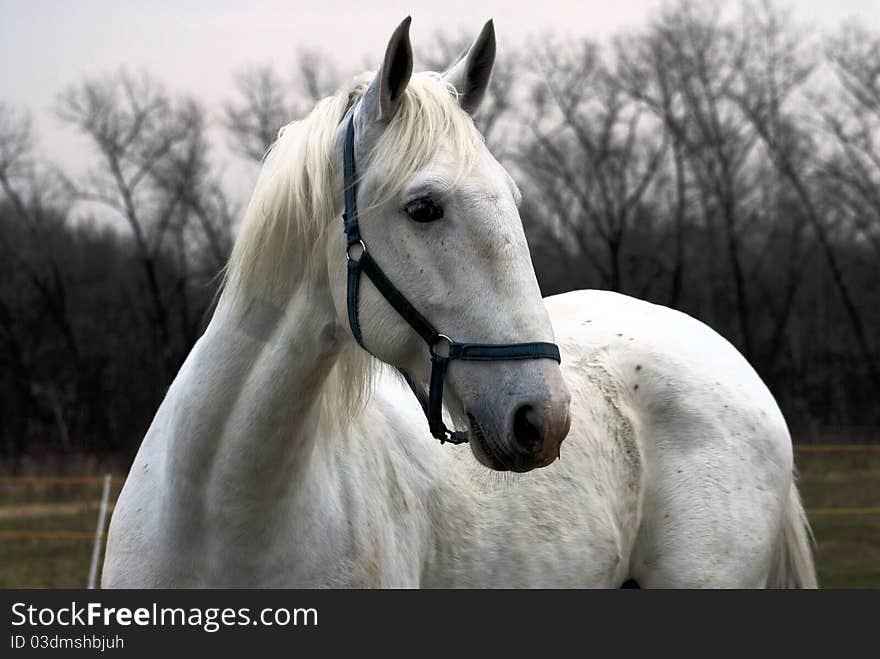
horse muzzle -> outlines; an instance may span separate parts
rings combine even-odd
[[[476,458],[486,467],[501,471],[525,472],[552,464],[560,455],[560,446],[570,430],[570,395],[557,364],[545,362],[522,362],[513,367],[496,366],[504,373],[497,373],[496,368],[481,366],[497,378],[478,395],[476,386],[461,398],[467,414],[469,443]]]

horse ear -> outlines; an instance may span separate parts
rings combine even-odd
[[[479,107],[484,97],[489,84],[496,54],[496,43],[493,20],[489,20],[484,26],[481,32],[469,49],[443,76],[445,80],[453,85],[458,92],[460,105],[467,113],[474,114]]]
[[[396,28],[389,41],[381,68],[363,95],[362,106],[370,119],[387,123],[393,118],[399,108],[402,97],[412,74],[413,58],[409,32],[412,17],[407,17]]]

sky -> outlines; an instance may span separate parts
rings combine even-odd
[[[0,0],[0,102],[33,111],[43,152],[74,171],[82,161],[83,144],[51,112],[58,92],[85,77],[113,73],[124,67],[135,72],[145,68],[174,91],[188,92],[214,108],[219,118],[221,101],[229,95],[233,73],[253,65],[274,62],[280,71],[290,71],[296,53],[302,49],[317,49],[333,55],[345,70],[364,68],[367,61],[377,66],[391,31],[407,14],[413,17],[411,32],[414,50],[439,30],[477,34],[484,21],[494,17],[500,53],[547,33],[602,38],[622,28],[637,28],[653,10],[663,5],[663,0],[493,0],[323,1],[273,0],[113,0]],[[829,30],[847,17],[880,28],[880,0],[794,0],[788,3],[798,20]]]

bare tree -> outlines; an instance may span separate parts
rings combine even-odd
[[[291,121],[306,115],[319,100],[332,93],[340,82],[340,75],[328,57],[319,52],[304,50],[298,53],[292,81],[288,82],[277,71],[273,65],[265,65],[245,70],[236,75],[234,83],[235,97],[224,104],[225,124],[233,150],[245,159],[260,162],[277,136],[279,129]]]
[[[58,115],[90,139],[99,157],[99,163],[83,181],[69,183],[77,198],[96,203],[108,209],[130,229],[149,301],[148,320],[154,329],[155,347],[169,373],[173,372],[187,349],[191,331],[181,341],[171,326],[171,307],[177,303],[187,308],[186,294],[189,282],[177,282],[173,287],[164,281],[159,263],[165,253],[176,251],[179,259],[188,259],[185,235],[191,235],[191,220],[194,215],[200,223],[201,235],[210,247],[215,267],[223,262],[228,245],[229,217],[211,217],[212,212],[226,212],[229,207],[208,168],[203,112],[198,104],[186,99],[175,101],[156,82],[146,75],[135,77],[124,73],[110,78],[86,81],[69,89],[59,97]],[[187,318],[185,324],[191,326],[197,321]]]
[[[822,189],[817,183],[816,171],[818,144],[798,129],[804,119],[786,107],[786,101],[798,91],[815,68],[815,62],[800,49],[800,35],[790,28],[790,18],[765,2],[759,12],[753,13],[749,28],[752,39],[751,55],[742,70],[742,83],[729,93],[751,123],[781,175],[788,181],[801,203],[804,215],[814,232],[866,363],[876,384],[880,385],[880,373],[867,331],[830,236],[825,213],[815,191]],[[850,170],[859,171],[858,167],[851,164]]]
[[[69,294],[58,255],[52,248],[51,236],[65,219],[63,209],[67,204],[54,173],[39,163],[36,155],[30,115],[16,112],[5,104],[0,104],[0,188],[27,242],[8,243],[9,236],[0,236],[5,261],[21,273],[37,293],[37,300],[60,334],[74,372],[79,374],[82,363],[82,354],[70,315]],[[3,331],[6,351],[19,391],[19,398],[26,403],[40,400],[48,406],[54,418],[62,447],[70,449],[70,427],[79,390],[78,380],[74,380],[71,387],[65,389],[58,380],[39,376],[35,373],[23,348],[24,342],[17,336],[13,313],[8,303],[0,298],[0,327]]]
[[[286,87],[274,68],[268,65],[240,72],[235,79],[236,100],[227,102],[225,106],[225,124],[230,136],[233,149],[242,157],[260,162],[277,135],[279,128],[287,123],[294,114],[286,98]]]
[[[837,192],[836,199],[860,232],[880,257],[880,142],[880,35],[868,32],[864,27],[850,24],[846,26],[828,41],[826,52],[838,83],[832,92],[818,97],[816,105],[826,130],[830,136],[833,146],[824,163],[823,175],[833,183],[832,188]]]
[[[534,114],[525,119],[531,138],[524,144],[520,162],[543,199],[550,201],[561,251],[564,245],[576,245],[580,254],[587,256],[601,275],[603,286],[619,292],[623,286],[623,248],[626,240],[639,235],[639,220],[646,196],[663,160],[667,146],[665,134],[655,141],[647,113],[629,99],[600,60],[597,46],[583,41],[568,52],[557,44],[532,54],[540,75],[533,91]]]
[[[717,225],[734,285],[734,301],[742,350],[748,359],[753,357],[755,340],[742,243],[749,217],[743,206],[755,184],[748,166],[757,140],[756,133],[728,99],[749,54],[749,36],[723,20],[721,4],[685,2],[664,9],[652,23],[639,44],[618,48],[617,55],[628,92],[658,115],[689,161],[689,169],[695,180],[706,220]]]
[[[341,83],[341,75],[328,54],[315,50],[300,50],[297,55],[293,81],[293,90],[294,116],[300,117],[308,113],[317,102],[333,93]]]

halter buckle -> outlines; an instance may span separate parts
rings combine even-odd
[[[429,351],[432,356],[437,356],[445,358],[449,357],[453,341],[449,336],[441,333],[437,335],[437,339],[429,347]]]
[[[450,443],[454,445],[460,445],[468,442],[469,441],[467,432],[457,431],[444,428],[443,435],[440,439],[441,444]]]
[[[367,248],[363,240],[358,240],[347,245],[346,250],[346,261],[352,261],[359,262],[362,257],[367,252]],[[360,252],[356,254],[353,254],[353,248],[360,246]]]

